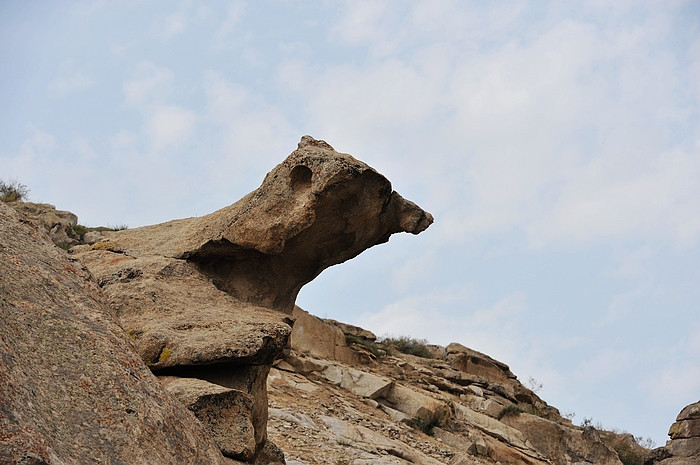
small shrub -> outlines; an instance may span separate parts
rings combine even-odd
[[[383,357],[387,355],[387,351],[378,344],[372,341],[350,334],[346,334],[345,337],[346,343],[349,345],[353,344],[357,344],[363,347],[371,353],[374,357],[379,358]]]
[[[113,251],[113,248],[111,248],[115,245],[110,241],[104,241],[102,242],[98,242],[94,244],[92,244],[89,248],[90,251],[97,250]]]
[[[424,339],[417,339],[406,336],[401,336],[399,337],[385,337],[380,341],[382,345],[389,347],[395,347],[400,352],[424,358],[431,358],[432,354],[428,348],[428,341]]]
[[[510,404],[503,407],[498,416],[499,420],[507,416],[515,416],[519,415],[525,411],[520,407],[514,404]]]
[[[527,381],[527,386],[532,392],[536,394],[543,389],[543,384],[536,380],[534,377],[530,376]]]
[[[644,461],[644,457],[636,452],[632,448],[629,444],[621,443],[616,443],[613,447],[623,465],[642,465]]]
[[[15,181],[11,181],[8,183],[3,182],[5,181],[0,180],[0,201],[5,202],[23,201],[28,197],[29,189],[24,185]]]
[[[89,229],[85,226],[78,224],[72,227],[74,231],[80,238],[82,240],[85,234]]]
[[[584,418],[580,426],[584,428],[585,429],[595,429],[592,423],[592,418],[584,417]]]
[[[650,437],[644,438],[641,436],[634,436],[634,439],[637,444],[647,449],[653,449],[657,446],[656,445],[655,441]]]

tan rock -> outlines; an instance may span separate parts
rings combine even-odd
[[[394,192],[388,180],[367,165],[348,155],[337,153],[327,143],[303,137],[297,150],[268,174],[260,187],[232,205],[204,217],[184,219],[147,227],[104,233],[106,239],[89,246],[78,246],[72,250],[97,279],[144,361],[157,373],[199,378],[249,394],[253,398],[252,420],[255,430],[257,463],[266,444],[267,399],[266,378],[271,365],[287,351],[294,300],[301,287],[326,268],[352,258],[367,248],[386,241],[391,234],[403,231],[417,234],[432,224],[432,216]],[[302,335],[296,339],[305,348],[348,361],[352,354],[345,346],[343,333],[303,313],[297,334],[314,333],[321,347],[311,347]]]
[[[419,234],[433,222],[432,216],[393,191],[389,181],[370,167],[349,155],[338,153],[327,143],[304,136],[295,151],[268,174],[260,187],[232,205],[202,217],[177,220],[157,225],[109,233],[113,248],[133,257],[155,255],[189,260],[210,276],[219,288],[238,299],[291,314],[296,296],[302,286],[312,280],[324,269],[354,257],[367,248],[387,241],[390,235],[402,231]]]
[[[352,393],[361,397],[372,399],[376,399],[384,397],[389,393],[393,386],[393,380],[385,378],[369,373],[357,370],[348,367],[341,370],[341,378],[338,385]],[[333,367],[329,367],[322,372],[325,374]]]
[[[677,420],[671,426],[668,433],[672,440],[679,439],[686,439],[700,437],[700,402],[689,405],[682,410],[677,417]]]
[[[372,332],[357,326],[341,322],[331,319],[324,319],[323,321],[329,324],[337,327],[346,335],[353,336],[360,339],[368,341],[376,341],[377,336]]]
[[[0,463],[72,464],[81,463],[192,463],[209,464],[226,463],[217,446],[194,416],[164,390],[133,349],[128,336],[117,323],[104,295],[82,266],[56,247],[16,212],[0,202],[0,396]]]
[[[322,416],[322,419],[328,429],[336,436],[338,441],[343,441],[347,444],[373,451],[390,451],[391,454],[399,457],[410,463],[425,465],[444,465],[443,463],[401,442],[386,437],[373,431],[366,427],[353,425],[334,417]]]
[[[418,418],[427,421],[435,420],[446,421],[450,418],[450,411],[445,402],[441,401],[400,384],[394,383],[383,398],[389,403],[389,406],[404,413],[412,418]]]
[[[523,435],[520,431],[486,415],[475,411],[458,403],[453,406],[455,419],[462,421],[477,428],[490,436],[507,443],[519,449],[527,450],[528,446]]]
[[[671,438],[663,449],[672,456],[659,462],[660,465],[686,465],[700,463],[700,402],[696,402],[685,407],[679,414],[669,430],[669,435]]]
[[[66,248],[76,245],[80,243],[80,238],[73,228],[77,223],[78,219],[76,215],[67,211],[57,210],[55,206],[49,204],[26,202],[12,202],[11,206],[27,219],[33,222],[38,230],[48,235],[52,242],[59,247]]]
[[[144,361],[155,371],[171,367],[229,363],[244,364],[254,360],[258,363],[271,363],[286,346],[291,329],[279,312],[238,300],[217,288],[213,282],[188,261],[159,256],[131,257],[115,249],[112,243],[103,243],[75,248],[73,254],[86,265],[109,297],[111,305],[116,311],[122,326],[127,330]]]
[[[621,463],[616,452],[606,445],[595,431],[565,426],[534,415],[523,413],[517,415],[511,415],[503,418],[503,423],[517,430],[527,442],[527,444],[544,456],[556,458],[555,464],[565,465],[575,460],[603,465],[620,465]]]
[[[252,460],[256,451],[255,431],[252,421],[253,397],[241,391],[224,387],[194,378],[183,378],[167,376],[157,378],[167,391],[179,400],[203,423],[210,435],[225,456],[243,460]]]
[[[515,379],[515,375],[512,373],[507,365],[477,351],[468,348],[458,343],[452,343],[446,347],[446,357],[451,366],[467,374],[488,378],[490,382],[504,382],[510,380]]]
[[[290,339],[291,348],[299,352],[309,354],[321,358],[338,361],[342,363],[351,364],[356,362],[355,353],[347,346],[344,333],[340,328],[310,314],[297,306],[295,306],[292,316],[294,322]]]

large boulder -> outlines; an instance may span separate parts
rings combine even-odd
[[[187,378],[164,376],[158,378],[166,390],[183,403],[206,427],[210,435],[217,444],[224,455],[235,458],[245,460],[252,459],[256,450],[255,431],[251,416],[253,401],[249,395],[241,391],[228,388],[195,378]]]
[[[689,405],[683,408],[670,428],[668,433],[671,438],[663,448],[660,448],[663,454],[658,454],[663,460],[656,462],[652,462],[662,465],[688,465],[700,463],[700,401]]]
[[[74,229],[77,224],[78,219],[76,215],[70,212],[61,210],[57,210],[55,206],[49,204],[17,201],[10,204],[17,211],[34,224],[36,228],[48,235],[54,244],[65,249],[80,243],[81,239],[79,235]]]
[[[432,216],[394,191],[387,179],[369,166],[349,155],[337,152],[325,142],[304,135],[295,151],[269,173],[260,187],[232,205],[202,217],[177,220],[152,226],[109,233],[111,248],[132,257],[158,256],[189,260],[214,281],[217,287],[240,300],[291,314],[298,291],[326,268],[353,258],[366,249],[387,241],[392,234],[400,232],[420,233],[433,222]]]
[[[218,448],[195,417],[164,390],[136,353],[128,336],[118,324],[105,297],[86,269],[50,242],[49,237],[10,207],[0,203],[0,463],[54,464],[105,463],[188,463],[210,464],[227,463]]]
[[[592,428],[584,429],[566,425],[526,413],[515,415],[510,415],[503,417],[502,422],[512,428],[518,430],[529,446],[544,456],[552,458],[554,463],[558,465],[565,465],[576,462],[585,463],[591,463],[599,465],[620,465],[621,463],[617,453],[603,441],[597,431]]]
[[[355,352],[348,347],[344,333],[339,327],[308,313],[296,305],[293,312],[294,323],[290,339],[291,348],[299,352],[309,354],[321,358],[338,361],[348,364],[354,364],[357,359]]]

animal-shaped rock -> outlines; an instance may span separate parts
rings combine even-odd
[[[266,176],[261,186],[234,204],[203,217],[183,219],[146,227],[106,233],[102,242],[73,248],[71,252],[87,266],[109,298],[123,327],[128,331],[140,355],[156,374],[196,377],[250,395],[253,401],[250,414],[257,451],[265,447],[267,412],[266,378],[272,362],[288,347],[294,304],[298,291],[326,268],[354,257],[366,249],[387,241],[392,234],[399,232],[421,233],[433,222],[432,216],[394,191],[386,178],[364,163],[347,154],[337,153],[328,143],[304,136],[296,150]]]

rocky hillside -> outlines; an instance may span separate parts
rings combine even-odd
[[[387,179],[367,165],[306,135],[294,152],[268,174],[260,187],[239,201],[212,214],[135,229],[85,231],[72,213],[60,211],[49,205],[14,202],[0,204],[0,464],[81,464],[85,463],[164,464],[487,464],[697,464],[700,446],[698,403],[685,408],[672,427],[668,446],[651,451],[639,447],[632,437],[575,426],[518,381],[507,365],[461,345],[421,347],[420,357],[403,353],[400,344],[378,343],[372,332],[331,320],[321,320],[293,305],[300,289],[326,268],[349,259],[399,232],[420,233],[432,223],[432,216],[394,191]]]
[[[618,450],[623,443],[641,460],[649,453],[632,441],[590,428],[577,427],[519,382],[508,366],[485,355],[456,343],[447,347],[433,346],[422,347],[423,357],[406,354],[387,344],[377,344],[373,335],[366,330],[319,319],[296,308],[291,353],[273,367],[268,380],[270,403],[269,435],[287,452],[288,464],[492,464],[497,463],[538,464],[621,464]]]

